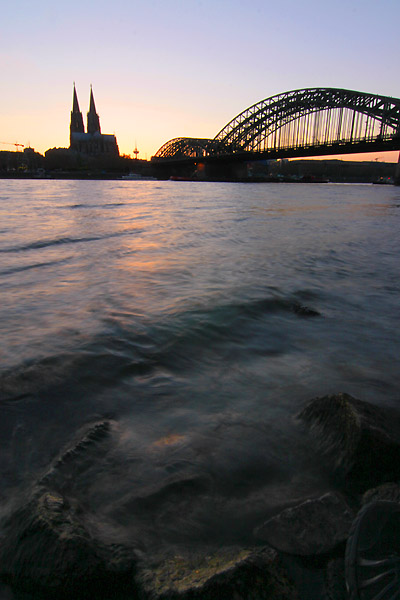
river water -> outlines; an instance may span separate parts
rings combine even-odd
[[[1,514],[48,470],[50,465],[95,423],[108,419],[111,425],[109,437],[59,474],[61,492],[81,502],[97,535],[106,541],[135,540],[146,552],[184,545],[254,543],[253,529],[267,517],[293,501],[321,493],[334,485],[313,445],[294,417],[306,401],[316,396],[343,391],[375,404],[396,406],[399,398],[399,327],[400,188],[389,186],[329,184],[245,184],[141,181],[4,181],[0,181],[0,483]]]

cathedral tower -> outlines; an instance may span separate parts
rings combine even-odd
[[[79,106],[74,82],[73,105],[73,109],[71,112],[70,137],[70,150],[87,156],[96,157],[119,157],[119,151],[115,135],[105,134],[101,133],[99,117],[96,110],[92,88],[90,90],[90,102],[89,111],[87,114],[87,131],[85,134],[82,115]]]
[[[93,134],[96,133],[101,133],[99,117],[97,113],[96,114],[96,110],[93,93],[92,87],[91,85],[90,92],[90,102],[89,111],[87,114],[87,133]]]
[[[84,126],[82,114],[80,110],[76,90],[74,82],[73,97],[73,105],[71,113],[70,130],[70,138],[73,133],[84,133]]]

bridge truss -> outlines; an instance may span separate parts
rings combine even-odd
[[[264,157],[291,156],[301,156],[303,151],[307,155],[316,154],[350,152],[361,148],[382,149],[400,149],[400,99],[344,89],[328,88],[311,88],[292,91],[270,97],[249,107],[233,119],[212,139],[176,138],[163,145],[157,152],[154,159],[171,159],[239,156],[260,155]]]

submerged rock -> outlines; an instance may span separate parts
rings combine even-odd
[[[292,306],[292,311],[299,316],[307,317],[311,317],[320,316],[322,315],[316,310],[304,305],[298,303],[294,303]]]
[[[342,497],[333,493],[329,493],[317,499],[310,499],[294,507],[289,508],[276,515],[257,528],[254,533],[256,537],[278,550],[290,554],[306,556],[325,554],[333,550],[337,545],[346,540],[354,517],[353,512]]]
[[[177,556],[171,557],[159,563],[142,569],[139,573],[138,578],[142,589],[141,598],[149,598],[153,600],[217,600],[297,600],[297,594],[292,584],[288,581],[286,572],[280,564],[277,553],[271,549],[223,548],[215,552],[200,554],[188,557]]]
[[[310,427],[312,432],[316,435],[320,448],[333,465],[334,469],[347,478],[349,482],[355,483],[364,489],[383,482],[400,479],[400,414],[392,409],[385,407],[378,407],[354,398],[346,393],[341,393],[312,399],[297,416]]]

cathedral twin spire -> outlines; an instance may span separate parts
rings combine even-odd
[[[84,127],[82,114],[80,110],[76,90],[74,82],[73,99],[73,107],[71,113],[70,129],[70,133],[84,133]]]
[[[92,86],[90,86],[90,102],[89,111],[87,114],[87,133],[101,133],[99,117],[96,110],[93,93]]]
[[[103,134],[101,133],[99,117],[97,113],[92,88],[90,90],[90,96],[89,111],[87,114],[87,128],[85,133],[84,124],[78,101],[75,84],[74,82],[73,93],[73,99],[70,126],[70,143],[69,150],[84,156],[97,157],[101,156],[110,158],[119,156],[119,151],[115,135]]]
[[[74,82],[73,97],[73,105],[71,113],[70,133],[84,133],[84,126],[82,114],[80,110],[76,90],[75,84]],[[87,114],[87,133],[92,134],[97,133],[101,133],[99,117],[96,110],[92,88],[91,85],[90,94],[90,102],[89,111]]]

